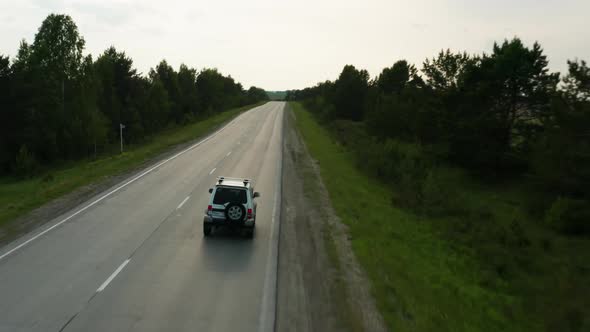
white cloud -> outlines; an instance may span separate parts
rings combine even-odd
[[[563,71],[566,59],[577,57],[590,60],[590,27],[585,16],[590,10],[590,2],[586,0],[495,0],[419,0],[410,2],[391,0],[276,0],[167,1],[94,0],[23,0],[0,2],[0,52],[15,55],[20,38],[32,39],[42,20],[51,12],[66,13],[73,17],[86,41],[87,51],[96,56],[112,44],[133,58],[138,69],[145,73],[163,58],[176,67],[182,62],[197,68],[216,67],[248,86],[255,85],[270,89],[302,88],[326,79],[335,79],[345,63],[369,70],[372,75],[377,75],[382,68],[404,58],[419,66],[425,58],[433,56],[442,48],[479,53],[490,50],[493,42],[519,35],[528,45],[538,40],[545,49],[553,69]]]

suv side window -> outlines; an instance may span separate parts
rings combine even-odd
[[[213,204],[238,203],[241,204],[247,204],[247,199],[246,190],[237,188],[217,187],[213,201]]]

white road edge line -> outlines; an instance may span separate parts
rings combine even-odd
[[[217,168],[213,168],[210,172],[209,175],[213,174],[213,173],[216,169]]]
[[[232,152],[233,151],[229,151],[226,155],[227,158]]]
[[[280,225],[276,225],[280,222],[281,212],[282,176],[283,151],[284,137],[283,119],[281,117],[280,122],[281,137],[280,142],[280,156],[277,165],[277,175],[278,179],[275,185],[275,192],[270,229],[268,254],[264,280],[261,308],[259,319],[259,332],[271,332],[275,330],[276,308],[276,302],[278,262],[278,253],[279,229]],[[285,111],[283,107],[283,117]]]
[[[188,196],[178,205],[177,210],[181,209],[184,204],[189,200],[190,196]]]
[[[130,259],[127,259],[121,264],[97,290],[96,292],[102,292],[109,284],[124,268],[130,261]]]
[[[243,113],[217,131],[195,144],[165,160],[145,171],[111,191],[107,193],[91,203],[77,211],[68,217],[50,227],[27,240],[0,256],[0,260],[1,260],[43,235],[71,219],[91,207],[123,188],[132,183],[156,169],[183,154],[197,147],[206,142],[231,125],[240,117],[246,113]]]

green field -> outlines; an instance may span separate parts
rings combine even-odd
[[[267,96],[272,100],[284,100],[284,99],[286,96],[287,92],[285,91],[266,91]]]
[[[296,115],[296,125],[314,159],[318,161],[323,179],[337,214],[349,228],[353,250],[371,280],[372,291],[389,328],[394,331],[587,331],[590,326],[590,281],[590,246],[587,239],[565,237],[543,227],[525,209],[526,192],[516,184],[493,187],[479,183],[455,169],[446,170],[454,186],[454,199],[466,212],[461,215],[436,218],[398,207],[392,203],[397,194],[395,189],[368,176],[356,167],[355,155],[337,142],[331,132],[318,124],[314,117],[298,103],[291,103],[292,108]]]
[[[68,193],[78,188],[133,169],[152,158],[176,145],[196,139],[204,136],[246,110],[258,105],[258,104],[229,110],[212,116],[206,119],[180,127],[170,128],[156,135],[146,143],[141,145],[127,147],[125,153],[101,157],[95,160],[85,160],[73,162],[45,171],[41,175],[25,180],[20,180],[12,178],[0,178],[0,227],[9,221],[34,209],[53,199]]]

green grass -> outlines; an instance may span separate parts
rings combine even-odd
[[[131,146],[122,154],[101,157],[96,160],[82,160],[68,163],[46,171],[41,175],[25,180],[20,180],[12,178],[0,178],[0,227],[9,223],[9,221],[30,211],[56,198],[73,191],[78,188],[133,169],[150,159],[178,144],[202,137],[229,120],[246,110],[257,105],[250,105],[216,114],[206,119],[180,127],[176,127],[165,130],[151,139],[147,143],[136,146]]]
[[[354,252],[371,280],[372,291],[389,328],[395,331],[581,331],[588,327],[590,314],[588,295],[590,291],[590,245],[587,239],[564,237],[544,228],[525,211],[524,205],[527,193],[517,186],[492,187],[478,183],[460,172],[452,172],[458,201],[468,211],[463,215],[435,218],[417,214],[391,204],[396,190],[368,176],[356,167],[355,156],[336,142],[330,132],[318,124],[312,116],[298,103],[291,103],[296,116],[296,125],[312,156],[319,162],[321,174],[337,214],[349,227]]]
[[[327,220],[329,217],[327,211],[321,207],[324,203],[320,200],[316,199],[321,193],[321,188],[318,177],[312,164],[308,162],[307,157],[302,152],[295,153],[293,159],[298,172],[303,180],[303,187],[306,198],[309,198],[307,202],[316,210],[320,212],[320,224],[316,225],[317,231],[321,232],[323,242],[326,252],[328,258],[334,271],[334,277],[333,282],[330,286],[330,291],[331,297],[335,303],[335,310],[338,317],[336,328],[340,331],[348,331],[352,332],[363,331],[362,324],[362,319],[354,309],[351,298],[349,296],[349,289],[342,274],[343,268],[338,255],[338,247],[334,238],[333,227]]]

